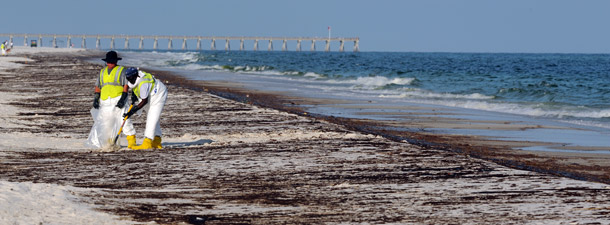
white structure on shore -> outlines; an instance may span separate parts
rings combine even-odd
[[[95,39],[96,49],[101,49],[101,39],[109,39],[109,49],[115,49],[115,39],[124,39],[124,49],[129,49],[129,39],[139,39],[138,49],[144,49],[144,39],[150,39],[154,41],[152,49],[158,49],[158,39],[168,39],[168,45],[167,49],[171,51],[173,39],[182,40],[182,50],[187,50],[187,40],[196,40],[196,50],[201,50],[201,40],[210,40],[210,50],[216,50],[216,39],[225,40],[225,50],[230,51],[230,41],[240,41],[240,51],[245,50],[244,40],[249,40],[254,41],[253,46],[254,51],[258,51],[258,40],[269,40],[268,50],[273,52],[273,41],[282,41],[282,51],[288,51],[288,41],[296,41],[296,51],[301,51],[301,41],[311,41],[311,51],[315,51],[315,42],[325,42],[325,51],[331,51],[331,42],[339,42],[339,51],[344,52],[345,42],[353,42],[353,52],[359,52],[359,37],[353,37],[348,38],[338,37],[259,37],[215,36],[183,36],[161,35],[84,35],[62,34],[24,34],[0,33],[0,37],[6,37],[10,39],[9,43],[12,43],[14,37],[23,37],[24,46],[28,46],[28,38],[33,38],[30,40],[37,40],[37,46],[43,46],[43,38],[52,38],[51,47],[58,48],[57,39],[59,38],[66,41],[68,48],[72,47],[72,38],[81,38],[81,48],[86,48],[86,39]]]

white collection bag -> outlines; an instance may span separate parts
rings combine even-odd
[[[123,121],[122,115],[125,113],[126,109],[125,107],[121,109],[116,107],[115,106],[118,99],[109,99],[105,101],[101,101],[99,109],[92,108],[91,112],[94,122],[93,126],[88,137],[86,145],[93,148],[106,148],[110,146],[114,145],[113,140],[117,134]]]

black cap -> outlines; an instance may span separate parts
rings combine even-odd
[[[106,53],[106,58],[102,59],[104,61],[108,63],[112,63],[115,64],[119,61],[117,60],[122,60],[122,58],[118,57],[118,56],[117,52],[113,51],[110,51]]]

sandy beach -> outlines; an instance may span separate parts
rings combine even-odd
[[[282,223],[331,224],[382,223],[405,224],[610,224],[610,187],[608,183],[608,162],[597,157],[583,158],[577,155],[502,151],[475,137],[439,137],[424,133],[380,133],[372,122],[310,116],[271,93],[254,93],[227,85],[194,82],[159,71],[154,72],[168,86],[169,95],[161,120],[165,149],[141,151],[88,149],[84,144],[93,122],[90,112],[94,79],[103,65],[86,62],[86,58],[103,58],[104,52],[90,50],[17,47],[8,56],[0,58],[0,224],[273,224]],[[136,117],[134,122],[141,142],[145,119]],[[498,126],[514,129],[520,128],[499,122]],[[432,121],[422,121],[422,126],[433,126]],[[511,143],[494,143],[497,147]]]

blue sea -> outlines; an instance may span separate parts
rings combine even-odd
[[[583,135],[588,137],[587,142],[552,139],[553,131],[546,135],[543,129],[530,134],[505,132],[492,135],[509,139],[559,142],[563,140],[564,145],[583,145],[603,147],[610,147],[610,54],[540,54],[462,53],[334,52],[229,51],[118,51],[124,58],[121,64],[142,67],[170,70],[192,79],[201,80],[237,82],[248,88],[280,92],[289,95],[317,98],[328,98],[364,102],[369,102],[373,109],[377,103],[381,112],[390,106],[413,105],[450,109],[456,114],[468,118],[520,121],[537,124],[567,127],[586,131]],[[337,116],[373,119],[384,119],[331,106],[310,106],[309,111]],[[444,129],[435,132],[481,135],[487,132],[468,129]],[[566,135],[578,139],[579,135]],[[391,119],[401,119],[395,116]]]

